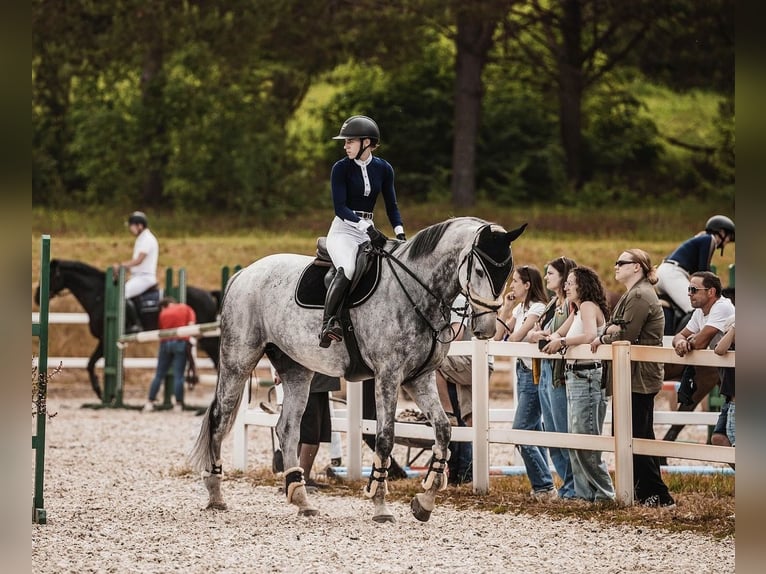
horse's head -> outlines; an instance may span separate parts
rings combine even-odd
[[[491,224],[483,225],[477,232],[472,244],[466,247],[461,255],[461,263],[458,271],[458,275],[461,291],[466,297],[471,307],[472,315],[470,329],[478,339],[490,339],[495,333],[497,312],[502,304],[504,286],[513,269],[513,260],[511,243],[522,234],[527,226],[527,223],[512,231],[507,231],[499,225]]]
[[[57,258],[50,261],[49,274],[49,297],[52,298],[66,288],[63,277],[62,276],[60,262]],[[40,303],[40,285],[39,282],[35,291],[34,300],[38,306]]]

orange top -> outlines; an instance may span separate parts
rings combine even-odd
[[[172,303],[160,311],[158,323],[159,329],[167,329],[184,326],[196,323],[196,315],[194,310],[189,305],[182,303]],[[188,340],[190,337],[173,337],[165,340]]]

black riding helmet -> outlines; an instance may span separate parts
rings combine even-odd
[[[376,146],[380,139],[380,132],[378,126],[375,121],[366,116],[360,115],[354,115],[345,120],[341,127],[338,135],[331,138],[336,140],[355,139],[370,139],[372,146]],[[369,146],[365,147],[361,146],[356,158],[357,160]]]
[[[128,225],[135,224],[141,224],[148,229],[148,221],[146,216],[144,212],[139,211],[135,211],[127,218]]]
[[[720,238],[720,232],[724,231],[724,237],[728,236],[732,242],[735,242],[735,224],[729,217],[722,215],[715,215],[710,217],[706,223],[705,229],[706,233],[713,235],[718,235]],[[723,243],[720,248],[721,255],[723,255]]]

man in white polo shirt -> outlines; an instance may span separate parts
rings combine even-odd
[[[127,221],[130,232],[136,237],[131,260],[114,264],[113,269],[116,277],[120,267],[124,267],[130,270],[130,277],[126,280],[125,287],[127,333],[141,330],[140,321],[134,304],[131,299],[140,295],[157,284],[157,271],[159,251],[158,240],[149,229],[147,217],[143,212],[135,211],[129,217]]]

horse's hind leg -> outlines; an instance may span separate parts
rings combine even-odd
[[[209,495],[207,509],[225,510],[227,507],[221,492],[221,481],[223,476],[221,454],[222,442],[232,428],[241,399],[246,381],[251,374],[262,354],[261,352],[254,352],[252,348],[243,345],[228,348],[222,361],[215,396],[204,416],[198,438],[189,457],[192,468],[200,470]]]
[[[435,373],[431,372],[407,384],[408,391],[418,406],[432,424],[435,436],[435,441],[432,451],[432,456],[427,473],[421,484],[426,492],[415,495],[411,501],[411,510],[416,519],[424,522],[428,521],[435,506],[436,493],[447,488],[447,478],[446,473],[449,456],[448,446],[451,438],[451,426],[439,400],[435,379]]]

